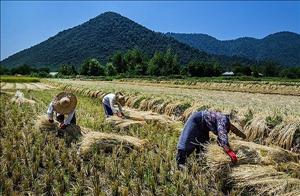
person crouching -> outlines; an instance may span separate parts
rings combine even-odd
[[[188,119],[185,124],[179,139],[177,146],[177,154],[176,158],[178,169],[184,169],[187,159],[192,153],[195,149],[197,154],[204,150],[202,145],[209,142],[209,131],[212,131],[217,136],[219,146],[221,146],[231,159],[234,164],[238,161],[237,157],[230,147],[228,140],[228,134],[230,130],[237,135],[245,139],[246,137],[239,129],[230,122],[229,116],[219,112],[208,111],[206,110],[204,111],[194,112]]]
[[[63,92],[62,92],[57,95],[54,98],[49,105],[47,112],[48,117],[48,121],[53,124],[54,120],[53,116],[55,112],[55,116],[56,120],[60,123],[60,128],[62,129],[66,129],[66,127],[70,124],[76,124],[76,119],[75,110],[77,103],[77,99],[75,95],[71,93]],[[65,115],[67,115],[66,119]]]
[[[116,115],[119,117],[123,118],[125,117],[123,111],[122,106],[126,105],[125,104],[125,96],[120,92],[115,93],[117,94],[110,93],[104,96],[102,102],[106,117],[110,117],[111,116]]]

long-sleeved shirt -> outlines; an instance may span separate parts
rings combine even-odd
[[[116,95],[112,93],[105,95],[102,101],[102,103],[111,108],[113,113],[123,112],[122,111],[122,107],[116,100]]]
[[[208,140],[208,132],[211,131],[218,136],[218,141],[221,147],[229,146],[228,138],[228,134],[230,123],[228,116],[218,112],[206,111],[202,111],[200,112],[196,112],[191,115],[185,124],[178,143],[177,148],[183,150],[189,150],[195,148],[195,145],[209,141]]]
[[[56,112],[56,115],[59,115],[59,113],[55,111],[53,104],[53,102],[51,102],[48,107],[47,114],[49,119],[53,119],[53,113]],[[64,120],[64,124],[66,125],[70,124],[71,121],[75,113],[75,110],[71,111],[69,114],[68,112],[68,117]]]

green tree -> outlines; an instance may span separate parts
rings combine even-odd
[[[66,65],[61,65],[58,71],[59,74],[62,75],[76,75],[77,73],[77,72],[74,66],[72,65],[68,65],[64,64]]]
[[[105,70],[106,74],[106,75],[111,76],[113,76],[117,74],[117,70],[116,69],[112,63],[107,63],[106,66]]]
[[[147,73],[150,74],[148,75],[159,76],[161,72],[160,73],[160,69],[164,66],[165,61],[164,63],[164,55],[160,52],[156,52],[149,62],[148,68],[147,69]]]
[[[202,62],[194,60],[193,60],[188,64],[187,68],[187,72],[188,70],[189,75],[195,77],[193,76],[197,76],[199,77],[204,76],[205,67],[204,66],[202,63]]]
[[[81,66],[80,74],[82,75],[95,76],[104,75],[105,73],[105,69],[100,63],[97,59],[93,58],[91,59],[87,59]]]
[[[114,54],[112,58],[112,63],[114,67],[115,67],[118,73],[125,73],[127,71],[127,67],[122,54],[121,52],[118,52]]]
[[[143,55],[141,51],[137,49],[132,49],[134,50],[129,50],[125,53],[124,58],[124,64],[126,65],[128,73],[129,72],[135,74],[135,69],[138,64],[141,65],[145,64],[144,63],[143,58],[144,60]]]

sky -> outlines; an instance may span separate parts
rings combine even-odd
[[[63,30],[69,28],[76,26],[98,15],[107,11],[112,11],[117,12],[146,27],[157,32],[200,33],[208,34],[222,40],[235,39],[241,37],[249,37],[262,38],[272,33],[283,31],[288,31],[300,33],[300,1],[210,1],[125,1],[122,2],[114,1],[16,1],[1,1],[1,60],[17,52],[30,47],[41,42]]]

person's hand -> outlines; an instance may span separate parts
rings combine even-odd
[[[237,160],[237,155],[230,149],[224,149],[227,154],[228,154],[231,159],[232,163],[235,163],[233,164],[237,163],[238,159]]]
[[[67,125],[66,125],[62,123],[61,125],[60,123],[60,128],[62,129],[66,129]]]
[[[55,121],[52,119],[48,119],[49,123],[53,123]]]

